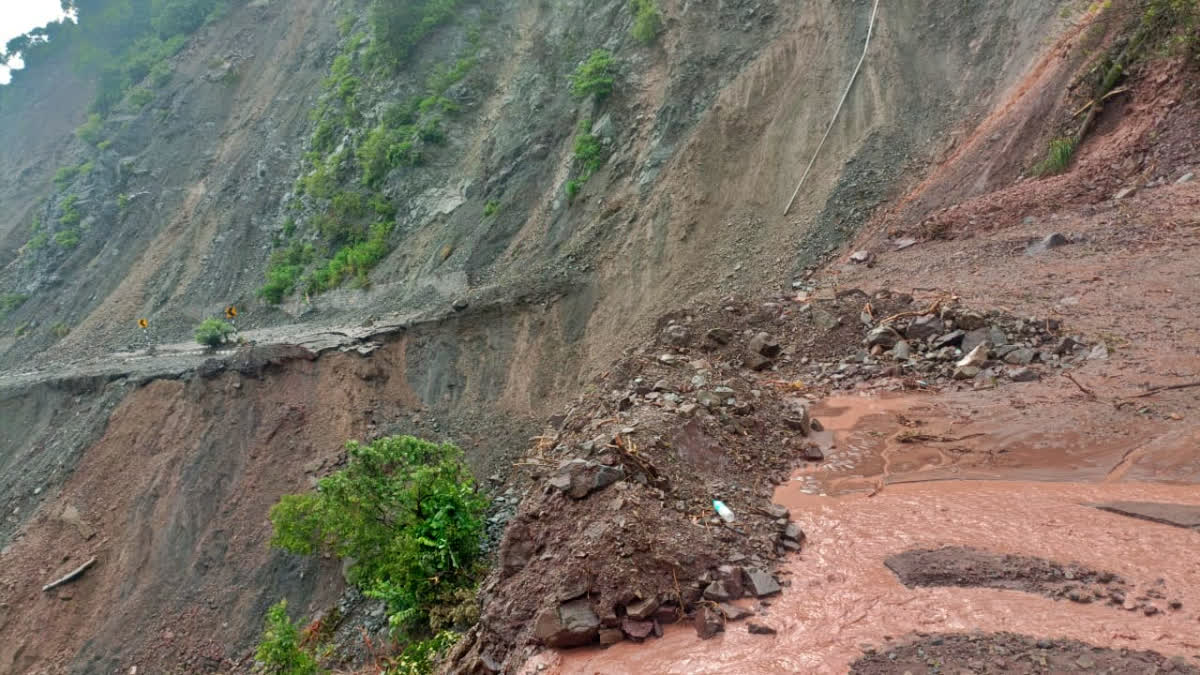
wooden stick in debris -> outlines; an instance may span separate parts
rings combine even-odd
[[[1196,387],[1200,387],[1200,381],[1189,382],[1171,385],[1159,386],[1154,387],[1142,393],[1125,397],[1122,398],[1140,398],[1147,397],[1165,391],[1182,389]]]
[[[1064,372],[1063,375],[1068,379],[1083,393],[1091,399],[1096,399],[1097,397],[1095,393],[1081,384],[1069,373]]]
[[[44,586],[42,590],[45,592],[64,584],[71,582],[79,577],[90,567],[97,561],[97,557],[93,557],[78,568],[64,576]]]

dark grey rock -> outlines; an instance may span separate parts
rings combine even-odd
[[[938,337],[932,341],[931,346],[934,349],[941,349],[950,346],[956,346],[960,344],[967,332],[961,329],[957,329]]]
[[[1026,348],[1019,348],[1008,352],[1003,357],[1003,361],[1007,364],[1024,366],[1029,365],[1033,360],[1036,354],[1034,350]]]
[[[750,340],[749,348],[751,352],[759,354],[768,358],[773,358],[779,355],[781,351],[780,345],[767,332],[760,332]]]
[[[871,347],[880,346],[885,349],[889,349],[895,346],[897,342],[901,340],[900,334],[889,326],[879,326],[868,332],[865,342],[867,347]]]
[[[905,336],[911,340],[923,340],[931,338],[937,335],[943,330],[944,326],[941,320],[936,315],[928,314],[919,317],[912,321],[905,330]]]
[[[584,459],[573,459],[564,462],[560,465],[557,474],[549,480],[550,485],[566,493],[573,499],[582,499],[592,492],[603,488],[623,478],[625,472],[619,467],[612,467]]]
[[[773,595],[781,592],[781,588],[777,581],[770,574],[760,570],[752,569],[745,572],[748,593],[758,597],[763,597]]]

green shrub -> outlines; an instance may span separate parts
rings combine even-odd
[[[615,65],[611,53],[602,49],[592,51],[587,60],[577,67],[570,77],[572,94],[577,98],[585,98],[593,95],[597,100],[601,100],[611,94],[614,86],[615,76]]]
[[[90,145],[96,145],[103,140],[103,120],[100,114],[96,113],[91,113],[85,123],[76,129],[76,133],[79,138]]]
[[[207,347],[214,348],[226,343],[235,331],[234,327],[225,321],[218,319],[211,318],[205,320],[197,326],[194,332],[194,336],[197,343]]]
[[[82,220],[82,215],[79,210],[77,204],[78,199],[77,195],[71,195],[64,199],[60,206],[61,215],[58,220],[59,224],[65,228],[75,228]],[[79,173],[77,168],[76,173]]]
[[[498,213],[500,209],[500,203],[496,200],[488,200],[483,207],[483,213],[484,217],[491,217]]]
[[[662,29],[662,21],[656,0],[630,0],[630,8],[634,15],[634,21],[631,31],[634,38],[645,44],[652,43]]]
[[[80,241],[80,232],[73,228],[58,231],[53,238],[56,244],[60,247],[66,249],[72,249],[78,245]]]
[[[325,550],[356,561],[349,571],[351,581],[371,597],[386,600],[391,614],[390,622],[399,635],[427,629],[430,607],[452,598],[455,590],[474,586],[478,577],[485,500],[476,493],[472,476],[463,463],[461,451],[453,445],[432,443],[408,436],[385,437],[366,446],[352,441],[347,446],[349,461],[347,468],[319,481],[317,492],[284,496],[269,512],[274,529],[273,545],[297,554],[312,555]]]
[[[416,45],[435,28],[451,19],[462,0],[374,0],[368,17],[374,39],[373,46],[374,58],[386,65],[396,67],[407,59]]]
[[[79,171],[78,167],[72,166],[70,167],[62,167],[57,170],[53,179],[56,186],[60,189],[64,188],[68,184],[77,176]]]
[[[582,182],[577,179],[569,179],[565,185],[565,191],[569,201],[574,199],[581,188]]]
[[[261,672],[279,675],[315,675],[323,671],[319,667],[314,657],[300,646],[298,627],[288,618],[286,600],[282,599],[268,610],[262,638],[256,650],[255,657],[261,668]]]
[[[128,99],[133,106],[140,109],[150,102],[155,97],[152,91],[146,88],[139,87],[134,89],[128,96]]]
[[[590,176],[602,166],[607,157],[607,152],[600,138],[590,133],[591,129],[591,124],[589,120],[582,120],[579,126],[579,130],[575,138],[573,152],[574,158],[583,165],[584,169],[582,180],[586,181]]]
[[[431,638],[410,643],[404,649],[393,666],[388,671],[388,675],[430,675],[435,672],[436,662],[443,655],[456,643],[460,635],[452,631],[441,631]]]
[[[77,171],[78,175],[85,177],[89,175],[94,170],[95,166],[93,161],[88,161],[78,166]]]
[[[65,338],[70,332],[70,328],[63,322],[57,322],[50,329],[51,334],[58,339]]]
[[[18,293],[7,293],[0,296],[0,320],[2,320],[25,303],[30,296]]]
[[[117,201],[118,209],[122,211],[128,208],[130,201],[128,194],[124,193],[119,193],[117,196]]]
[[[113,139],[107,139],[97,144],[96,148],[102,151],[106,150],[113,145]]]
[[[388,241],[391,223],[377,223],[370,228],[367,239],[346,245],[340,248],[326,264],[313,272],[307,283],[307,290],[311,293],[318,294],[334,288],[349,279],[354,279],[358,287],[366,287],[369,282],[368,272],[376,265],[391,251]]]
[[[267,283],[258,290],[258,295],[272,305],[279,304],[286,297],[292,293],[305,267],[312,262],[315,252],[312,245],[294,242],[285,249],[278,250],[272,253],[266,274]],[[294,221],[288,220],[294,231],[295,225]],[[285,235],[289,226],[285,223]]]

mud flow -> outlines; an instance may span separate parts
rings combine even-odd
[[[1198,507],[1200,496],[1192,486],[1106,480],[1109,471],[1129,451],[1119,443],[1079,447],[1090,426],[1066,422],[1010,429],[1003,410],[975,402],[971,416],[954,397],[891,396],[832,398],[814,410],[829,462],[799,470],[774,496],[808,535],[806,548],[782,564],[783,595],[751,606],[753,622],[776,632],[757,635],[746,623],[730,624],[715,638],[701,642],[690,628],[670,626],[660,641],[539,657],[530,666],[546,663],[563,673],[696,673],[1171,672],[1196,672],[1200,653],[1200,532],[1102,510],[1095,505],[1120,501]],[[1093,478],[1087,483],[1060,480],[1068,472]],[[1065,448],[1051,457],[1050,447]]]

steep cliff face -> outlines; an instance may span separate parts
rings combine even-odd
[[[92,94],[64,62],[0,127],[0,230],[0,293],[24,298],[0,317],[0,489],[6,515],[0,665],[16,670],[107,670],[136,663],[215,664],[243,659],[267,604],[284,594],[306,609],[330,604],[339,576],[328,562],[302,562],[268,551],[266,509],[281,493],[303,489],[347,438],[410,430],[462,444],[480,478],[504,469],[559,405],[651,327],[654,319],[683,302],[789,285],[958,142],[955,133],[980,117],[1040,56],[1060,2],[882,4],[862,71],[791,213],[782,215],[863,49],[871,2],[665,1],[663,32],[650,45],[633,38],[627,2],[511,2],[460,5],[457,20],[440,25],[417,43],[405,67],[386,72],[359,65],[369,56],[363,3],[258,0],[201,29],[172,60],[172,78],[144,105],[125,102],[105,119],[103,150],[74,137]],[[198,378],[205,356],[182,345],[197,322],[233,304],[245,336],[267,343],[302,343],[311,332],[394,322],[384,347],[361,356],[332,352],[315,361],[290,357],[260,373]],[[422,139],[423,158],[370,180],[363,172],[364,143],[398,105],[434,90],[439,125],[437,141]],[[336,283],[308,291],[304,280],[337,258],[337,225],[383,220],[383,256]],[[570,74],[597,48],[614,57],[615,89],[604,99],[573,97]],[[34,592],[32,582],[94,555],[102,562],[68,600]],[[272,305],[259,292],[283,251],[299,251],[300,280]],[[575,147],[584,120],[604,156],[589,177]],[[334,197],[347,190],[390,206],[367,215],[339,207]],[[323,166],[342,171],[329,193],[313,186]],[[466,59],[470,66],[445,87],[430,85]],[[92,165],[55,185],[57,169]],[[336,112],[337,129],[322,137],[321,122]],[[359,69],[337,78],[338,57]],[[340,85],[352,76],[358,89],[344,97]],[[54,241],[69,229],[78,242]]]

